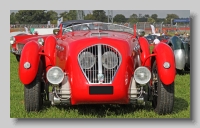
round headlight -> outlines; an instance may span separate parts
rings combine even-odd
[[[118,62],[118,58],[116,54],[113,52],[108,51],[110,52],[105,52],[102,56],[102,62],[103,66],[107,69],[111,69],[115,67],[116,65],[117,67]]]
[[[92,53],[88,52],[82,52],[79,57],[79,63],[83,69],[89,69],[93,67],[96,61],[96,59],[94,55]]]
[[[52,84],[58,84],[62,82],[64,78],[64,73],[61,68],[60,68],[56,66],[52,67],[47,71],[47,80]]]
[[[43,38],[39,38],[38,41],[38,42],[40,45],[44,45],[44,39]]]
[[[14,44],[15,40],[15,38],[16,37],[12,36],[10,38],[10,44]]]
[[[144,84],[148,83],[151,77],[151,73],[149,69],[145,67],[141,66],[142,67],[138,67],[135,71],[134,74],[135,81],[140,84]]]

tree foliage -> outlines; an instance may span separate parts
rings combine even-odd
[[[18,23],[22,24],[26,24],[30,23],[35,24],[46,24],[48,20],[49,21],[54,20],[55,17],[57,20],[57,13],[54,11],[48,11],[48,12],[45,10],[19,10],[15,15],[16,21],[18,21]]]
[[[133,23],[131,24],[136,23],[139,21],[137,14],[132,14],[129,19],[128,22]]]
[[[157,14],[153,14],[152,13],[151,18],[155,20],[156,23],[158,16]]]
[[[126,20],[125,16],[121,14],[119,14],[115,15],[115,17],[113,19],[114,22],[122,23],[121,22],[123,23],[127,21]]]
[[[12,12],[10,15],[10,24],[17,24],[15,23],[24,24],[47,24],[48,20],[49,22],[50,20],[51,24],[57,24],[57,22],[58,18],[63,17],[63,21],[74,20],[78,19],[77,18],[77,10],[73,10],[65,11],[59,14],[55,11],[51,10],[20,10],[16,13]],[[116,14],[113,18],[113,22],[118,23],[125,23],[126,21],[131,23],[144,22],[152,22],[150,23],[157,22],[163,22],[166,24],[171,24],[171,21],[174,19],[179,18],[179,16],[175,14],[167,14],[166,18],[158,18],[158,16],[157,14],[153,14],[150,16],[149,14],[145,14],[143,17],[140,13],[138,17],[138,15],[133,13],[129,18],[126,18],[124,15],[120,14]],[[96,20],[104,22],[107,22],[108,20],[108,16],[107,16],[105,11],[103,10],[93,10],[91,14],[91,11],[89,14],[85,15],[83,10],[82,9],[82,14],[84,19],[87,20]]]
[[[10,22],[11,24],[15,24],[16,22],[15,13],[13,11],[10,15]]]
[[[88,14],[83,18],[86,20],[95,20],[94,16],[92,14]]]
[[[171,23],[171,19],[175,19],[180,17],[179,16],[175,14],[167,14],[167,16],[165,22],[165,23],[170,24]]]
[[[95,19],[94,20],[102,21],[103,22],[107,22],[107,18],[106,13],[104,10],[94,10],[93,12],[93,16]]]
[[[156,20],[150,17],[147,19],[147,22],[150,22],[152,25],[155,21]]]

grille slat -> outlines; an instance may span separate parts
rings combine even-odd
[[[24,46],[24,44],[17,43],[17,48],[16,46],[17,50],[22,50]]]
[[[120,54],[115,48],[111,47],[112,46],[97,44],[99,45],[94,45],[90,47],[86,48],[79,53],[78,60],[80,66],[83,73],[87,80],[90,84],[96,84],[100,83],[98,79],[98,74],[103,74],[104,76],[104,81],[101,83],[112,83],[114,77],[121,63],[121,56]],[[85,53],[83,52],[89,52],[93,54],[95,58],[96,61],[92,67],[88,69],[84,69],[81,64],[80,59],[81,54]],[[117,56],[117,60],[118,62],[116,66],[112,68],[106,68],[102,63],[102,55],[107,52],[113,52],[111,53],[113,54],[107,55],[111,57],[109,59],[105,59],[105,61],[110,61],[110,63],[108,62],[107,63],[108,66],[109,64],[112,66],[115,64],[113,64],[116,59],[115,59]],[[88,63],[92,64],[92,60],[90,57],[88,60]]]

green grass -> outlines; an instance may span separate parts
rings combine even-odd
[[[151,106],[151,103],[147,103],[146,106],[142,107],[136,107],[132,105],[87,105],[65,106],[51,106],[50,104],[46,103],[43,110],[39,112],[35,112],[27,113],[24,108],[23,84],[20,81],[18,75],[18,63],[15,58],[15,56],[11,54],[10,57],[10,112],[10,118],[190,118],[190,74],[181,75],[177,75],[175,81],[175,96],[174,109],[172,114],[164,115],[159,115],[154,112]]]

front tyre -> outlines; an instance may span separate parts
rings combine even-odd
[[[42,64],[40,63],[39,65],[37,74],[35,78],[30,84],[26,85],[24,85],[24,95],[25,109],[27,112],[34,111],[39,111],[42,107],[43,102],[42,89],[42,81],[41,83],[42,75]]]
[[[20,59],[20,55],[16,55],[16,59],[19,63]]]
[[[153,87],[152,92],[153,90],[153,96],[152,105],[156,113],[160,114],[161,115],[168,114],[172,112],[173,111],[174,101],[174,81],[172,84],[168,85],[164,85],[161,81],[159,75],[157,71],[156,61],[154,61],[154,63],[152,67],[152,75]]]

